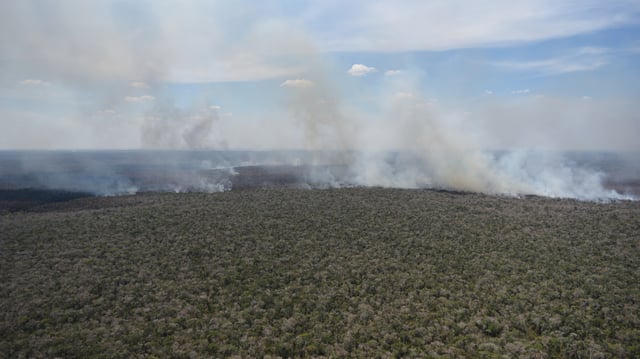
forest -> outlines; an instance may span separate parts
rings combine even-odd
[[[640,202],[622,201],[600,203],[530,196],[520,198],[444,191],[359,188],[313,190],[274,188],[237,190],[218,193],[146,193],[127,196],[79,198],[0,211],[0,358],[260,357],[375,358],[640,358]]]

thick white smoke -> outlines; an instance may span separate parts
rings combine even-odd
[[[0,6],[0,40],[7,44],[0,51],[5,71],[0,71],[0,78],[16,85],[26,95],[69,103],[63,108],[79,107],[75,116],[63,111],[52,119],[47,113],[5,112],[0,139],[4,148],[133,148],[171,150],[225,149],[228,142],[244,149],[267,149],[257,143],[312,151],[303,159],[286,163],[309,165],[308,182],[315,186],[330,187],[355,185],[412,188],[436,188],[513,195],[528,194],[586,199],[631,198],[603,187],[604,173],[549,151],[516,150],[496,151],[505,148],[582,149],[615,141],[614,149],[637,149],[637,105],[616,104],[605,106],[592,101],[540,98],[510,105],[488,103],[471,117],[458,116],[451,105],[447,109],[421,95],[416,78],[403,82],[412,72],[376,68],[359,63],[335,71],[315,49],[315,43],[297,22],[264,15],[249,2],[235,3],[198,1],[185,5],[179,2],[127,2],[70,0],[63,2],[26,0],[3,2]],[[231,82],[273,80],[273,92],[281,91],[287,95],[283,112],[289,114],[299,127],[270,123],[274,113],[234,120],[232,136],[225,137],[218,110],[206,105],[180,109],[162,98],[177,83]],[[345,86],[328,75],[337,73],[362,80],[370,76],[395,75],[397,83],[382,83],[382,94],[374,94],[360,112],[344,104]],[[168,187],[152,187],[158,189],[217,191],[229,188],[229,177],[237,174],[230,168],[243,163],[224,163],[226,174],[219,178],[200,174],[209,168],[181,172],[167,177]],[[366,38],[355,38],[345,42],[335,37],[333,47],[344,49],[350,42],[361,50],[378,48]],[[479,45],[484,43],[468,35],[478,33],[474,25],[459,39],[454,31],[451,44]],[[427,48],[443,49],[440,37],[400,36],[403,40],[436,41]],[[137,189],[122,176],[123,182],[102,186],[122,193]],[[415,27],[395,21],[380,23],[370,29],[403,27],[413,35]],[[103,168],[91,170],[107,177],[123,174],[106,162]],[[71,179],[56,175],[42,179],[46,181],[76,183],[77,176]],[[283,161],[264,156],[251,164],[279,164]],[[212,100],[204,91],[191,97],[194,102]],[[511,40],[511,32],[499,31],[494,40]],[[382,8],[373,6],[363,13],[386,15]],[[391,48],[411,48],[407,42],[393,40]],[[162,159],[174,169],[185,159]],[[81,181],[97,181],[95,176],[86,175]],[[233,101],[251,106],[250,99]],[[508,25],[513,23],[512,16],[505,16]]]
[[[354,182],[359,185],[416,188],[428,187],[495,194],[520,195],[531,194],[552,197],[575,198],[585,200],[634,199],[632,195],[620,194],[603,186],[604,174],[571,161],[559,152],[525,150],[489,151],[478,139],[478,133],[484,131],[468,121],[459,121],[438,111],[435,104],[413,94],[402,93],[394,97],[389,118],[394,124],[385,132],[386,136],[395,136],[404,146],[391,162],[387,156],[366,154],[359,156],[356,165]]]
[[[490,150],[486,139],[491,139],[492,133],[469,121],[444,112],[438,108],[437,103],[424,98],[415,92],[396,92],[390,99],[383,121],[386,125],[372,137],[355,130],[362,127],[360,122],[344,114],[343,105],[327,85],[317,86],[317,80],[284,81],[283,86],[291,87],[290,108],[295,117],[304,125],[305,140],[309,148],[317,150],[334,150],[331,164],[339,165],[332,170],[324,168],[311,174],[310,182],[317,186],[374,186],[404,188],[433,188],[507,195],[535,195],[586,200],[635,199],[631,194],[621,194],[603,186],[604,173],[576,163],[556,151],[512,150],[500,151]],[[372,150],[379,144],[396,144],[395,148]]]

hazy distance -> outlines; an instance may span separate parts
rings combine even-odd
[[[347,151],[350,155],[331,158],[332,164],[348,166],[355,184],[401,187],[439,187],[493,193],[525,193],[586,198],[617,197],[602,186],[606,174],[597,169],[581,166],[564,155],[567,151],[590,153],[622,153],[634,166],[640,150],[637,96],[640,91],[640,3],[625,1],[492,1],[486,4],[470,1],[355,1],[347,3],[331,1],[155,1],[75,0],[61,1],[9,0],[0,5],[0,150],[84,150],[88,149],[203,150],[278,150]],[[389,162],[388,153],[409,153],[412,160]]]

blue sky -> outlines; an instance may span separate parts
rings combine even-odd
[[[11,0],[0,3],[0,149],[192,147],[223,148],[301,148],[330,147],[349,137],[344,146],[359,148],[400,148],[406,141],[402,134],[413,131],[399,117],[413,116],[420,122],[472,134],[460,140],[485,148],[582,149],[594,150],[640,150],[638,104],[640,89],[640,1],[597,1],[504,0],[484,1],[231,1]],[[198,127],[206,131],[196,144],[187,143],[182,135]],[[164,139],[157,143],[151,132]]]

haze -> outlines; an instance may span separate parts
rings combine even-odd
[[[625,158],[638,159],[640,126],[637,101],[640,87],[640,4],[636,1],[459,1],[260,1],[85,1],[9,0],[0,4],[0,150],[42,149],[301,150],[349,150],[352,155],[329,159],[332,164],[347,164],[355,176],[353,184],[411,187],[433,186],[493,193],[527,193],[585,198],[617,197],[601,187],[602,173],[574,166],[558,154],[574,151],[632,153]],[[420,165],[392,169],[382,153],[402,151],[418,156]]]
[[[59,1],[11,0],[0,3],[0,149],[48,149],[181,148],[192,147],[260,149],[348,146],[358,148],[401,148],[406,144],[403,133],[413,130],[397,118],[398,105],[409,111],[415,106],[473,136],[463,141],[486,148],[638,150],[640,128],[635,101],[639,92],[640,3],[633,1],[414,1],[349,1],[258,1]],[[325,122],[312,125],[323,132],[322,138],[309,138],[311,130],[292,99],[316,85],[303,112],[318,112]],[[352,132],[337,136],[335,123]],[[147,132],[173,132],[156,139]],[[211,119],[209,125],[202,127],[204,117]],[[347,144],[340,136],[354,136]],[[173,120],[162,119],[168,111]]]

